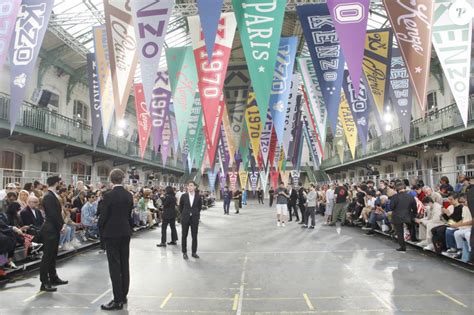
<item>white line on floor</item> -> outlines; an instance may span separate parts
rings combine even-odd
[[[372,292],[372,295],[387,308],[387,309],[392,311],[393,309],[392,305],[384,299],[379,296],[379,295],[374,292]]]
[[[459,265],[454,263],[450,263],[450,265],[451,265],[458,268],[466,271],[472,273],[474,273],[474,271],[464,267],[460,266]]]
[[[449,299],[455,303],[463,307],[467,308],[468,306],[456,299],[443,292],[440,290],[436,290],[436,292],[445,297]]]
[[[23,300],[23,302],[27,302],[45,293],[45,291],[39,291],[37,292],[31,296]]]
[[[307,294],[305,293],[304,292],[303,296],[309,309],[312,310],[314,310],[314,307],[309,298]]]
[[[112,289],[109,289],[107,290],[93,300],[90,304],[94,304],[102,298],[107,294],[112,291],[110,290]]]
[[[244,259],[242,271],[241,276],[241,283],[240,285],[239,300],[236,315],[241,315],[242,313],[242,309],[244,293],[244,285],[245,281],[246,267],[248,260],[248,256],[246,255]]]
[[[237,310],[238,306],[239,298],[239,294],[235,294],[234,299],[233,306],[232,310],[235,311]]]
[[[163,301],[161,305],[160,304],[160,309],[163,309],[169,301],[171,298],[173,294],[171,293],[173,292],[169,292],[169,293]]]

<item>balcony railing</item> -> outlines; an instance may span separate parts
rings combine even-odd
[[[27,134],[50,140],[68,144],[81,148],[93,151],[92,140],[92,129],[90,125],[87,125],[65,116],[59,114],[46,108],[43,108],[28,102],[24,102],[16,124],[16,128],[21,130],[21,132]],[[139,144],[109,133],[106,145],[100,136],[96,151],[126,160],[142,161],[146,164],[159,167],[162,167],[162,160],[160,155],[156,156],[151,149],[147,148],[143,160],[140,157]],[[5,128],[9,128],[9,115],[10,99],[8,95],[0,93],[0,124]],[[176,165],[167,165],[165,168],[176,171],[183,172],[183,165],[179,157]],[[175,164],[172,161],[167,164]]]
[[[344,162],[342,164],[334,149],[325,153],[327,157],[322,163],[321,169],[325,170],[358,160],[362,160],[367,159],[376,155],[398,150],[404,147],[412,146],[424,142],[433,140],[443,135],[449,134],[461,131],[465,127],[456,104],[452,104],[422,118],[412,121],[411,124],[410,143],[406,144],[402,128],[399,128],[385,133],[373,139],[368,141],[365,152],[359,142],[356,148],[355,158],[353,159],[349,150],[344,151]],[[472,114],[474,109],[474,98],[471,95],[468,119],[468,125],[467,129],[474,128],[474,118]]]

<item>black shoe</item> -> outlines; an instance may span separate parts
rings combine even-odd
[[[49,292],[56,292],[57,290],[57,288],[52,287],[50,283],[42,283],[40,289],[40,291]]]
[[[64,285],[68,284],[68,281],[62,280],[59,278],[57,278],[51,281],[51,285],[56,286],[60,285]]]
[[[370,230],[366,232],[366,235],[373,235],[376,233],[372,230]]]
[[[326,226],[335,226],[337,224],[333,223],[331,223]]]
[[[127,304],[128,303],[128,299],[126,298],[124,298],[123,303],[123,304]]]
[[[116,302],[112,300],[109,303],[101,305],[101,309],[104,310],[119,310],[123,309],[123,303],[121,302]]]
[[[299,222],[300,223],[297,223],[301,225],[305,223],[303,222]]]
[[[401,248],[396,249],[396,251],[402,252],[406,252],[406,248],[399,247]]]
[[[310,226],[309,229],[314,229],[316,227],[314,226]]]
[[[188,260],[189,258],[187,254],[188,253],[183,253],[183,258],[184,260]]]
[[[164,243],[160,243],[155,246],[159,247],[166,247],[166,244]]]
[[[306,225],[304,225],[300,228],[308,228],[308,226]]]
[[[177,241],[174,241],[166,243],[169,245],[173,245],[173,246],[178,244],[175,242]]]
[[[195,253],[193,253],[192,256],[193,258],[197,259],[201,258]]]

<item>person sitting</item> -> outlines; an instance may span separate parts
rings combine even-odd
[[[140,198],[138,202],[138,208],[140,215],[140,220],[147,228],[151,228],[154,225],[153,220],[153,213],[149,210],[154,208],[156,209],[156,207],[154,207],[153,202],[151,199],[152,190],[151,190],[147,188],[143,190],[143,197]],[[151,200],[151,205],[150,203]]]
[[[374,203],[374,208],[370,214],[369,219],[368,217],[369,231],[365,234],[369,235],[373,235],[375,233],[374,230],[378,229],[377,221],[384,221],[385,225],[390,226],[386,213],[390,211],[390,204],[388,196],[382,194]]]
[[[423,246],[425,250],[433,250],[434,246],[432,242],[432,234],[431,230],[436,227],[444,224],[444,221],[442,219],[442,206],[438,203],[434,201],[431,197],[425,197],[422,202],[423,202],[425,209],[425,218],[415,219],[415,222],[419,224],[419,239],[422,241],[418,243],[419,246]]]
[[[66,203],[62,209],[62,215],[64,222],[64,228],[61,230],[59,244],[59,250],[63,250],[67,251],[72,250],[81,246],[81,244],[75,236],[76,228],[79,224],[74,222],[71,218],[71,214],[72,204]]]
[[[466,228],[460,228],[454,232],[454,236],[456,243],[456,247],[458,250],[455,256],[455,258],[459,258],[464,257],[464,253],[463,251],[464,245],[465,241],[467,245],[467,249],[468,253],[466,253],[466,258],[465,262],[469,260],[469,256],[472,251],[471,243],[470,241],[472,225],[473,225],[472,220],[471,221],[471,226]]]
[[[96,195],[91,192],[87,194],[86,202],[83,206],[81,210],[81,222],[85,229],[86,237],[90,240],[97,240],[98,236],[97,217],[96,219],[97,210]]]
[[[462,221],[463,216],[463,210],[464,206],[461,204],[459,204],[459,199],[458,195],[454,193],[449,193],[448,199],[449,207],[442,207],[442,217],[445,222],[452,224],[457,222]],[[440,253],[446,249],[446,231],[448,227],[448,224],[445,224],[435,227],[431,230],[433,236],[432,241],[434,250],[438,253]]]
[[[362,215],[363,222],[367,223],[366,224],[366,228],[369,228],[370,230],[370,225],[368,221],[370,213],[374,210],[375,206],[376,197],[375,196],[375,191],[369,191],[366,198],[366,205],[362,210],[361,217]]]
[[[466,200],[464,195],[460,195],[458,199],[459,204],[462,208],[462,218],[459,222],[448,221],[448,226],[445,233],[447,251],[443,253],[453,257],[460,257],[462,253],[462,246],[458,248],[455,238],[455,232],[465,230],[470,230],[472,225],[472,218],[469,209],[466,205]]]
[[[38,207],[39,207],[39,201],[37,197],[33,195],[32,194],[29,198],[28,196],[27,204],[28,204],[26,208],[25,208],[20,212],[20,216],[23,223],[25,225],[36,228],[38,230],[40,229],[44,222],[44,218],[41,212]]]

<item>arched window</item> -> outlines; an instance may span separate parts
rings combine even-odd
[[[98,166],[97,171],[99,177],[108,177],[110,172],[110,171],[109,167],[105,166]]]
[[[14,152],[8,151],[2,151],[0,152],[1,160],[1,168],[13,170],[21,170],[23,167],[23,159],[22,155],[19,154]]]
[[[83,124],[88,124],[88,106],[82,102],[75,99],[74,103],[73,114],[74,120]]]
[[[91,180],[90,179],[91,171],[91,166],[89,166],[84,163],[77,161],[71,163],[71,174],[77,176],[78,180],[87,181]]]

